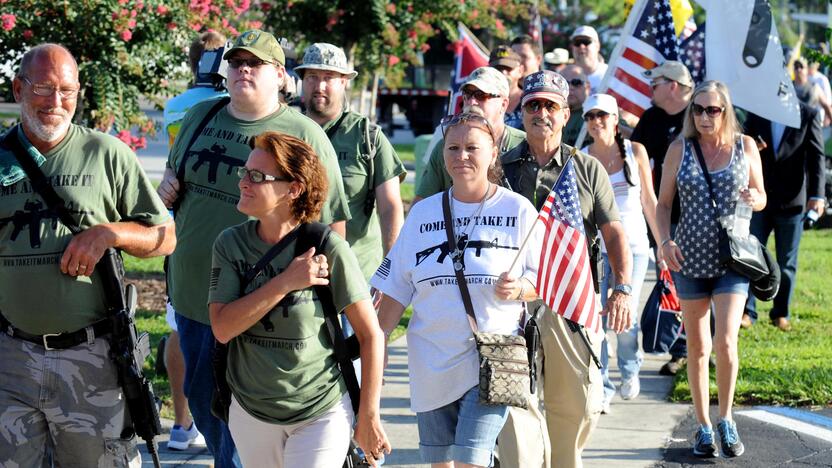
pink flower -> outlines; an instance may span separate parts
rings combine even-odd
[[[131,135],[129,131],[130,130],[122,130],[116,134],[116,137],[120,140],[129,145],[131,141]]]
[[[168,13],[169,9],[164,5],[158,5],[156,10],[157,14],[162,15],[164,15]]]
[[[505,30],[505,27],[503,23],[500,19],[496,19],[495,22],[495,26],[497,30],[502,32],[503,31]]]
[[[33,36],[33,31],[29,29],[26,29],[22,34],[23,38],[27,40],[31,39]]]
[[[177,28],[177,24],[174,22],[169,22],[168,24],[167,22],[166,28],[169,30],[174,30]]]
[[[14,28],[16,21],[16,16],[12,14],[2,14],[0,17],[0,21],[2,22],[2,26],[3,30],[8,31],[12,30]]]
[[[130,16],[131,18],[135,18],[137,15],[137,9],[136,11],[135,9],[130,11]]]
[[[128,29],[125,30],[121,32],[121,37],[123,41],[127,42],[131,40],[132,36],[132,32]]]
[[[128,21],[128,28],[133,29],[136,27],[136,20],[134,19],[132,19]]]
[[[118,2],[120,5],[124,5],[129,1],[127,0],[118,0]]]
[[[262,2],[260,5],[260,9],[265,13],[267,13],[272,7],[271,3],[267,2]]]
[[[388,58],[388,65],[390,66],[394,66],[400,62],[400,58],[394,55],[390,55]]]

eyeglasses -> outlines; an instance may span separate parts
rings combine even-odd
[[[528,113],[535,114],[539,112],[543,109],[549,112],[561,110],[561,106],[557,103],[552,101],[540,99],[536,99],[527,102],[523,105],[523,109]]]
[[[266,64],[272,64],[273,62],[264,61],[258,58],[241,59],[233,58],[228,60],[228,66],[233,69],[238,69],[244,65],[248,66],[250,68],[256,68],[262,66]]]
[[[587,38],[578,38],[572,41],[572,45],[576,47],[585,46],[589,46],[593,42],[591,39]]]
[[[586,82],[582,79],[578,78],[574,78],[569,80],[568,81],[569,85],[578,87],[579,86],[583,86]]]
[[[657,87],[661,85],[670,82],[667,80],[658,80],[651,82],[651,89],[655,90]]]
[[[476,89],[473,90],[469,89],[463,89],[462,93],[463,99],[474,99],[478,101],[484,101],[488,99],[500,97],[500,96],[493,94],[484,92],[480,90]]]
[[[21,77],[21,79],[31,86],[34,94],[40,96],[45,97],[52,96],[56,91],[60,97],[64,99],[72,99],[76,98],[80,88],[59,88],[51,85],[43,84],[34,84],[26,77]]]
[[[720,106],[709,106],[705,107],[694,103],[691,107],[692,111],[695,116],[700,116],[705,112],[709,117],[714,118],[720,116],[724,112],[725,108]]]
[[[603,119],[604,119],[610,115],[608,112],[602,111],[598,111],[596,112],[589,112],[584,115],[583,118],[586,122],[590,122],[595,120],[596,118]]]
[[[440,123],[442,129],[443,139],[448,129],[466,122],[470,122],[484,126],[491,136],[494,141],[497,141],[493,127],[487,119],[479,115],[468,112],[464,112],[456,115],[450,115],[443,117]]]
[[[250,170],[241,166],[237,168],[237,175],[240,179],[244,179],[247,176],[249,180],[253,183],[258,184],[262,183],[266,181],[285,182],[291,182],[291,180],[286,178],[269,175],[265,174],[258,170]]]

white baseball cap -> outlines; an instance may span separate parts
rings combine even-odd
[[[570,40],[580,36],[588,37],[592,39],[592,40],[596,42],[600,42],[597,32],[592,26],[582,25],[575,30],[570,37]]]
[[[618,106],[614,97],[608,94],[599,93],[593,94],[587,98],[583,104],[583,112],[582,116],[585,116],[589,112],[596,109],[612,114],[618,115]]]

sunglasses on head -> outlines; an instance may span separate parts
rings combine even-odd
[[[488,120],[482,116],[468,112],[461,112],[463,113],[444,116],[440,122],[444,139],[446,133],[450,128],[467,122],[471,122],[485,127],[492,138],[492,139],[496,141],[495,133],[492,126]]]
[[[561,106],[557,103],[552,101],[541,99],[536,99],[527,102],[523,105],[523,109],[528,113],[535,114],[539,112],[544,109],[549,112],[561,110]]]
[[[608,112],[602,111],[598,110],[600,111],[594,112],[589,112],[585,114],[583,118],[586,122],[590,122],[595,120],[596,118],[603,119],[610,115]]]
[[[721,106],[703,106],[694,103],[691,108],[695,116],[700,116],[705,112],[710,117],[718,117],[724,112],[725,108]]]
[[[242,166],[237,168],[237,176],[241,179],[247,177],[251,182],[255,184],[259,184],[267,181],[284,182],[290,182],[291,180],[286,178],[269,175],[262,172],[258,170],[250,170]]]
[[[589,46],[593,42],[591,39],[587,38],[577,38],[572,41],[572,45],[577,47],[582,46]]]
[[[569,84],[569,85],[578,87],[579,86],[583,86],[585,83],[584,79],[576,78],[575,78],[567,80]]]
[[[251,68],[257,68],[263,65],[267,64],[271,64],[273,62],[269,62],[256,58],[242,59],[236,58],[232,58],[227,60],[229,67],[233,69],[238,69],[245,65]]]
[[[477,89],[464,89],[462,92],[463,98],[472,99],[472,98],[478,101],[484,101],[488,99],[493,98],[499,97],[498,95],[487,93]]]

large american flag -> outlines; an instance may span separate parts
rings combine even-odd
[[[696,85],[705,80],[706,76],[705,41],[705,23],[703,23],[692,32],[680,45],[679,60],[686,65],[691,74]]]
[[[546,200],[539,214],[539,218],[543,223],[546,229],[544,234],[537,280],[537,293],[552,310],[568,319],[596,332],[601,330],[600,305],[596,297],[591,271],[591,267],[573,163],[571,158],[566,164]]]
[[[643,71],[651,69],[667,60],[678,60],[678,45],[669,0],[647,0],[640,2],[643,8],[639,10],[638,5],[631,11],[630,15],[640,15],[631,33],[624,35],[621,55],[611,61],[611,75],[608,80],[606,92],[614,96],[617,100],[619,107],[639,117],[651,105],[652,91],[649,80],[642,75]]]

